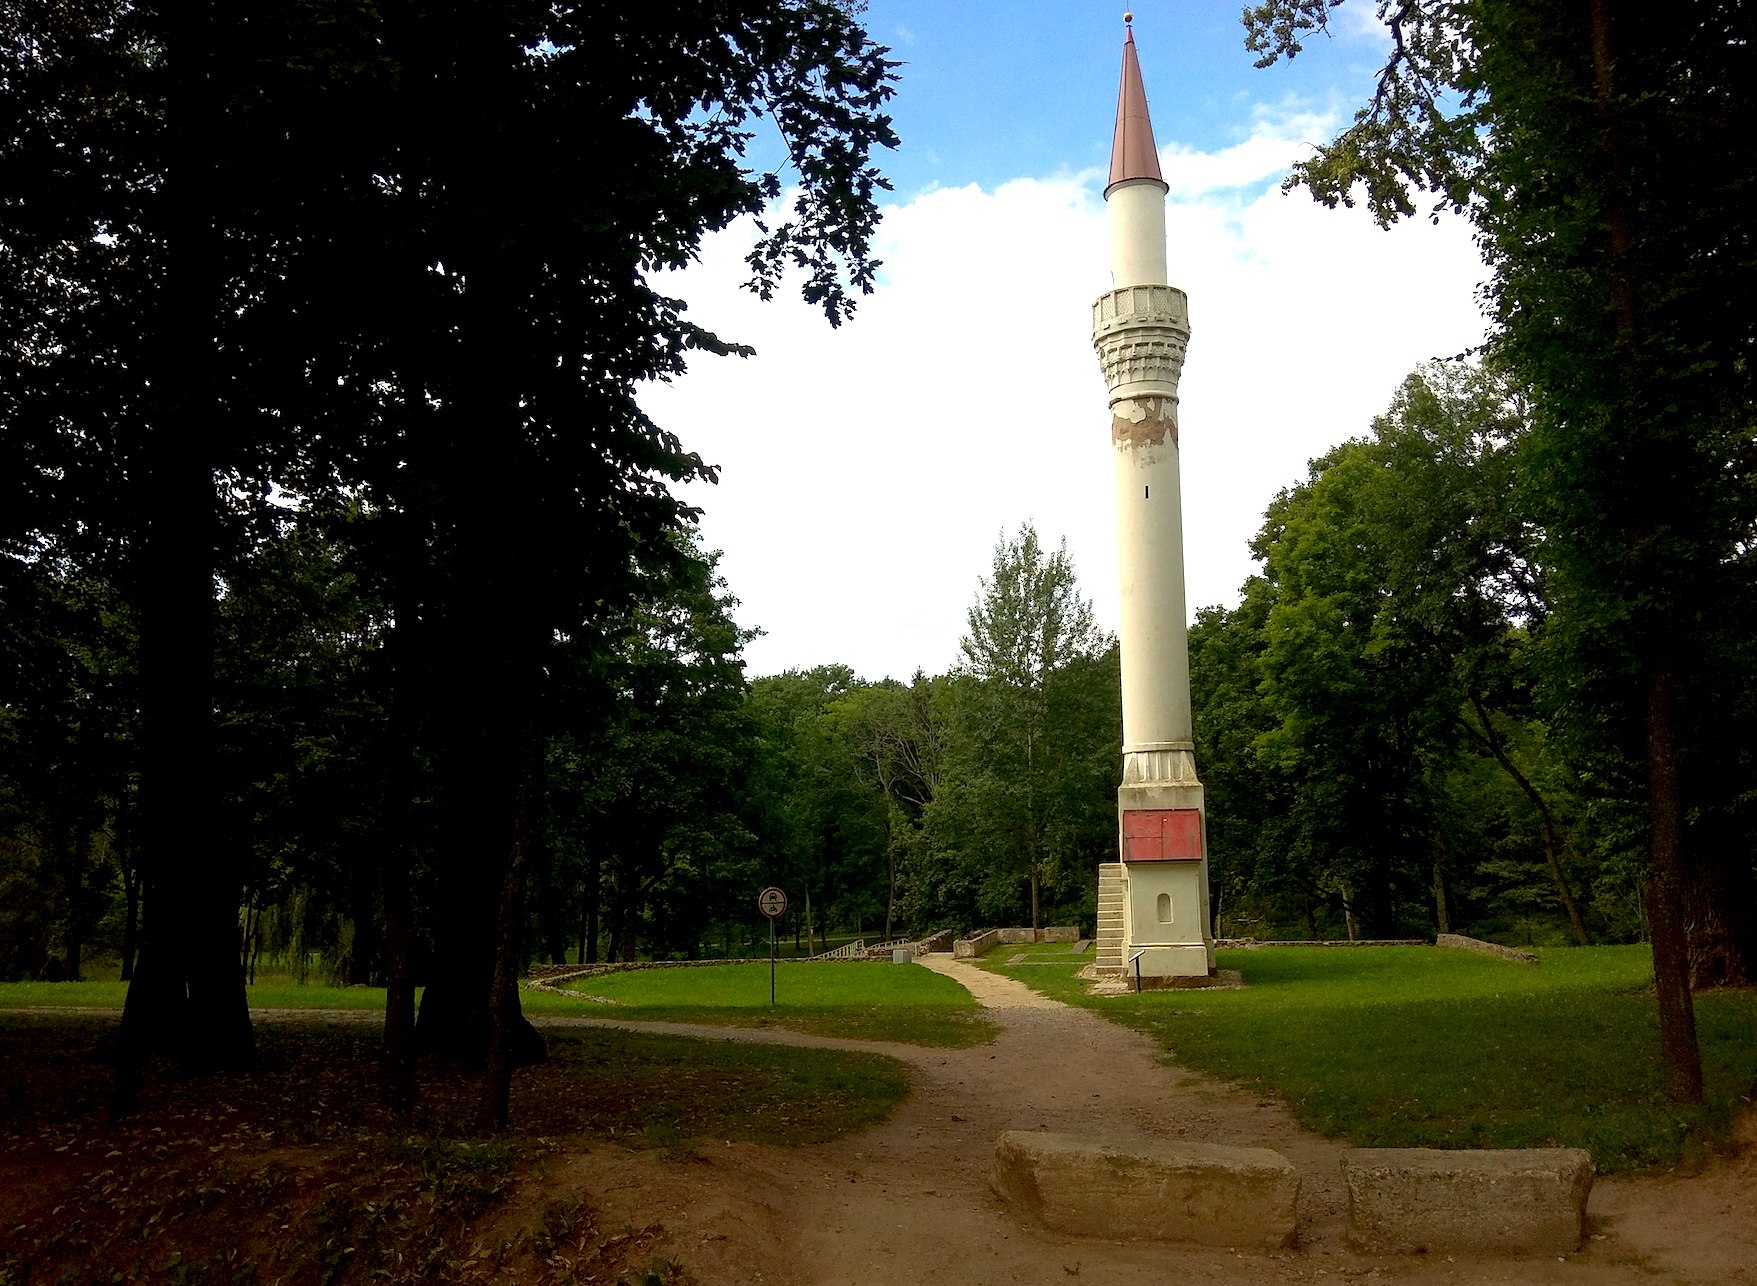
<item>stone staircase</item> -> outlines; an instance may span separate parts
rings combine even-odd
[[[1121,977],[1124,965],[1123,954],[1125,907],[1124,865],[1120,863],[1100,863],[1096,914],[1097,944],[1094,972],[1101,977]]]

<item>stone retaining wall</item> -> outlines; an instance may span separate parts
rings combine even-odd
[[[952,951],[955,937],[955,930],[949,928],[940,930],[929,936],[920,940],[918,954],[937,953],[943,953]]]
[[[1430,945],[1426,939],[1293,940],[1259,940],[1252,938],[1223,938],[1213,940],[1216,949],[1252,949],[1262,947],[1343,947],[1424,946]]]
[[[952,945],[954,957],[960,959],[978,958],[994,947],[1001,945],[1024,945],[1036,943],[1074,943],[1080,940],[1078,926],[1051,926],[1035,932],[1030,928],[997,928],[981,931],[968,937],[955,940]]]

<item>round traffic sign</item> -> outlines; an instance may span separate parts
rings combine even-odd
[[[788,903],[786,895],[780,888],[771,886],[763,890],[758,899],[758,907],[762,914],[771,919],[777,919],[785,913]]]

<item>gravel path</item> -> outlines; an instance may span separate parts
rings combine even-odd
[[[833,1145],[787,1150],[745,1144],[708,1146],[691,1165],[668,1163],[652,1154],[603,1149],[559,1161],[550,1182],[580,1190],[633,1224],[661,1220],[671,1234],[671,1254],[707,1283],[886,1283],[905,1279],[939,1284],[1060,1281],[1245,1283],[1350,1279],[1409,1282],[1757,1282],[1757,1189],[1749,1162],[1687,1180],[1600,1181],[1593,1196],[1596,1238],[1567,1260],[1485,1261],[1358,1256],[1345,1246],[1346,1200],[1338,1167],[1343,1147],[1302,1130],[1281,1106],[1167,1063],[1149,1039],[1093,1013],[1050,1000],[1017,982],[942,955],[920,961],[966,986],[1002,1029],[995,1043],[962,1051],[816,1037],[770,1029],[731,1029],[586,1018],[539,1020],[556,1025],[623,1026],[714,1038],[878,1051],[912,1067],[913,1093],[887,1122]],[[988,1190],[987,1174],[995,1138],[1007,1129],[1044,1129],[1112,1139],[1184,1139],[1272,1147],[1302,1171],[1300,1248],[1290,1252],[1229,1252],[1140,1241],[1064,1237],[1024,1224]]]

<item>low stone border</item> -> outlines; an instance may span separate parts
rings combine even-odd
[[[1430,946],[1428,939],[1291,940],[1259,940],[1252,938],[1222,938],[1213,940],[1215,947],[1226,949],[1252,949],[1262,947],[1311,947],[1316,948],[1345,947]]]
[[[1467,950],[1490,955],[1515,963],[1538,964],[1541,960],[1534,953],[1457,934],[1438,934],[1434,943],[1438,947]]]
[[[1285,1157],[1270,1149],[1155,1140],[1118,1145],[1047,1131],[1007,1131],[997,1139],[990,1184],[998,1195],[1054,1231],[1085,1236],[1188,1242],[1212,1246],[1278,1248],[1294,1244],[1300,1179],[1297,1170]]]
[[[676,961],[601,962],[586,965],[532,965],[526,973],[526,980],[530,989],[560,992],[559,983],[598,977],[621,972],[712,967],[733,964],[770,964],[769,957],[735,959],[711,959]],[[865,956],[836,958],[820,957],[778,957],[776,963],[786,965],[869,963]]]
[[[956,939],[951,946],[956,959],[978,958],[994,947],[1000,945],[1024,945],[1048,943],[1074,943],[1080,940],[1078,926],[1050,926],[1035,932],[1030,928],[996,928],[981,931],[965,938]]]
[[[1586,1207],[1593,1179],[1591,1155],[1580,1149],[1554,1148],[1474,1151],[1429,1149],[1354,1149],[1343,1155],[1342,1168],[1349,1195],[1349,1240],[1358,1250],[1415,1253],[1567,1254],[1579,1249],[1585,1234]]]
[[[952,951],[956,933],[954,929],[947,928],[940,930],[929,936],[920,940],[918,944],[918,954],[943,953]]]

